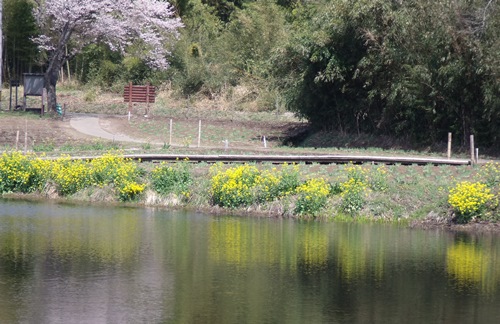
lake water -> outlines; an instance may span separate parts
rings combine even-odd
[[[156,209],[80,206],[0,200],[0,323],[402,323],[500,323],[500,237],[493,235],[474,235],[409,229],[388,225],[329,223],[209,215]]]

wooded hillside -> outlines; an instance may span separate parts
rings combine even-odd
[[[172,4],[184,25],[179,39],[170,50],[170,68],[162,72],[151,69],[140,57],[141,43],[131,43],[125,55],[113,52],[104,44],[96,43],[86,47],[83,52],[71,58],[60,76],[85,85],[99,86],[106,91],[121,91],[126,82],[143,83],[148,81],[157,86],[167,85],[180,96],[194,100],[229,101],[232,109],[275,110],[283,111],[287,109],[309,120],[313,127],[350,133],[367,133],[404,137],[424,144],[445,139],[448,132],[453,132],[465,145],[470,134],[475,134],[478,145],[500,150],[500,9],[498,0],[180,0],[172,0]],[[17,79],[22,73],[44,71],[46,58],[30,40],[38,35],[37,25],[31,13],[35,3],[29,0],[4,0],[4,80]]]

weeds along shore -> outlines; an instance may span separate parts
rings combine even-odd
[[[497,223],[500,218],[499,200],[500,164],[491,162],[481,166],[443,166],[363,165],[343,164],[339,165],[301,164],[194,164],[186,160],[173,163],[139,163],[125,158],[119,153],[107,153],[93,160],[73,160],[68,155],[49,160],[37,155],[13,151],[3,153],[0,159],[0,191],[4,197],[26,195],[51,199],[127,204],[176,208],[188,208],[216,213],[247,214],[272,217],[283,217],[353,221],[372,221],[410,224],[414,221],[433,224],[466,223],[473,221]]]

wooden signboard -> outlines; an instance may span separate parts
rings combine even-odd
[[[150,84],[144,85],[133,85],[130,83],[124,87],[124,101],[129,103],[129,114],[132,108],[132,103],[147,103],[146,114],[147,115],[149,111],[149,104],[155,102],[156,91],[154,86],[148,85]]]

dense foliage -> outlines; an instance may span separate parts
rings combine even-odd
[[[499,71],[500,57],[499,46],[500,14],[496,1],[376,1],[368,0],[348,1],[317,1],[313,6],[302,6],[296,9],[292,37],[282,48],[275,60],[280,77],[278,84],[284,93],[288,106],[318,126],[348,132],[369,132],[389,134],[430,142],[445,137],[446,132],[453,132],[465,141],[469,134],[477,134],[482,145],[498,145],[500,101]]]
[[[317,128],[357,134],[361,133],[384,134],[407,138],[424,144],[445,139],[449,131],[465,145],[470,134],[475,134],[478,146],[500,149],[500,11],[497,0],[407,0],[176,0],[170,2],[174,7],[174,14],[183,21],[184,27],[170,58],[171,67],[167,72],[153,71],[141,57],[141,43],[130,43],[128,50],[138,55],[128,56],[111,52],[109,46],[98,42],[84,48],[83,52],[72,59],[68,71],[84,83],[91,83],[109,89],[121,89],[124,82],[132,81],[139,83],[147,80],[159,85],[167,82],[180,96],[206,98],[218,102],[226,99],[236,109],[288,109],[307,119]],[[6,69],[11,75],[41,62],[26,39],[37,33],[33,20],[26,18],[23,24],[14,23],[33,6],[29,1],[6,0],[5,25],[7,61]],[[80,44],[69,42],[69,53]]]

